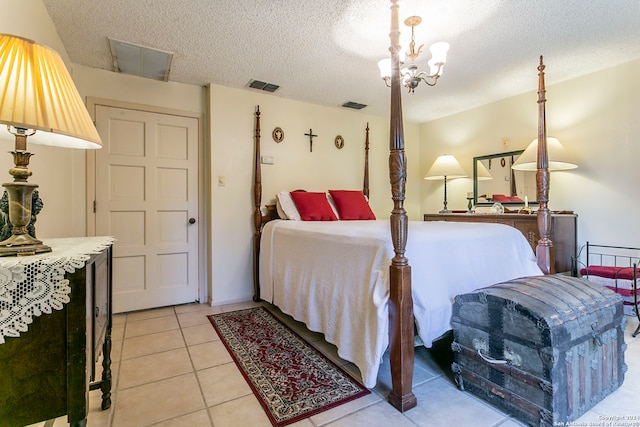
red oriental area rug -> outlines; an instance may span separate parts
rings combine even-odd
[[[274,426],[284,426],[337,406],[370,393],[370,392],[347,373],[328,359],[263,307],[207,316],[216,330]]]

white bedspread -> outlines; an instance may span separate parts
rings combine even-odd
[[[394,254],[388,220],[315,222],[275,220],[267,223],[262,234],[260,266],[260,286],[261,298],[276,305],[284,312],[305,323],[311,330],[323,333],[327,341],[335,344],[341,357],[352,362],[360,369],[365,387],[375,386],[380,361],[388,345],[388,333],[389,265]],[[412,269],[412,289],[415,319],[419,336],[427,347],[449,329],[453,297],[481,287],[523,276],[542,274],[536,263],[532,249],[518,229],[499,224],[410,221],[406,254]]]

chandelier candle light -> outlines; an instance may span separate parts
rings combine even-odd
[[[445,42],[438,42],[433,44],[430,48],[432,57],[428,62],[429,68],[429,72],[419,72],[415,61],[419,56],[424,45],[420,45],[416,50],[414,27],[420,24],[423,20],[418,16],[410,16],[404,21],[405,25],[411,27],[411,40],[409,44],[409,48],[407,52],[401,52],[400,62],[403,66],[405,61],[404,56],[409,57],[411,61],[406,67],[401,70],[401,78],[403,86],[407,88],[410,93],[414,93],[414,91],[421,81],[425,82],[428,86],[434,86],[441,75],[446,62],[446,58],[450,45]],[[382,77],[388,87],[390,87],[391,73],[391,58],[385,58],[378,62],[378,66]]]
[[[32,195],[37,185],[26,181],[33,174],[28,168],[29,160],[32,155],[27,149],[27,137],[31,143],[71,148],[93,149],[102,148],[101,139],[61,57],[54,50],[18,36],[0,34],[0,124],[6,125],[6,131],[15,138],[15,148],[12,152],[15,166],[8,171],[14,182],[3,184],[8,194],[9,202],[9,220],[13,228],[11,236],[0,243],[0,256],[17,255],[28,255],[51,251],[50,247],[28,234],[27,227],[31,220]]]

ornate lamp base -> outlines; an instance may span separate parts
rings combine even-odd
[[[21,256],[34,255],[37,253],[42,253],[51,252],[52,250],[49,246],[45,245],[39,240],[28,234],[15,234],[0,243],[0,256]]]
[[[8,126],[8,130],[15,135],[15,150],[11,151],[14,161],[14,166],[9,170],[9,174],[14,178],[13,182],[1,184],[6,190],[8,198],[7,215],[12,228],[11,235],[7,239],[0,242],[0,256],[24,256],[53,251],[50,247],[43,244],[40,240],[29,234],[28,227],[32,220],[32,209],[33,205],[32,200],[37,184],[26,182],[32,173],[28,168],[29,160],[33,153],[26,151],[27,137],[34,134],[36,130]],[[42,206],[35,206],[37,212]]]
[[[25,256],[34,255],[38,253],[45,253],[50,252],[53,250],[48,246],[41,243],[37,244],[14,246],[0,246],[0,257],[7,256]]]
[[[38,186],[27,182],[14,182],[3,184],[8,193],[8,215],[12,228],[12,234],[6,239],[0,242],[0,256],[23,256],[34,255],[37,253],[51,252],[53,250],[48,246],[43,244],[42,241],[29,234],[27,227],[31,221],[32,207],[32,198],[34,191]]]

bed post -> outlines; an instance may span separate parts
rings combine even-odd
[[[259,275],[259,263],[260,241],[262,222],[261,204],[262,192],[260,153],[260,111],[258,105],[255,112],[255,141],[254,186],[254,223],[255,229],[253,247],[253,268],[254,290],[254,301],[260,301]]]
[[[551,214],[548,206],[550,179],[550,174],[548,168],[548,158],[545,105],[546,101],[545,94],[546,94],[544,76],[544,72],[545,66],[541,55],[538,68],[538,142],[536,183],[537,187],[537,197],[539,204],[539,208],[537,214],[537,220],[540,238],[537,243],[536,252],[537,261],[538,265],[544,274],[555,274],[553,242],[550,240],[551,230]]]
[[[365,147],[365,155],[364,176],[363,189],[363,193],[368,200],[370,195],[369,178],[369,123],[367,122],[366,130]]]
[[[391,64],[391,101],[389,170],[392,196],[394,207],[390,217],[391,235],[395,253],[390,266],[389,334],[390,348],[390,360],[392,380],[392,390],[388,397],[389,403],[402,412],[417,406],[417,400],[412,391],[412,381],[414,358],[414,349],[413,345],[414,327],[413,306],[411,288],[411,268],[405,254],[408,230],[408,219],[404,208],[406,177],[406,162],[404,146],[399,58],[400,45],[399,36],[398,0],[391,0],[391,20],[390,40]]]

